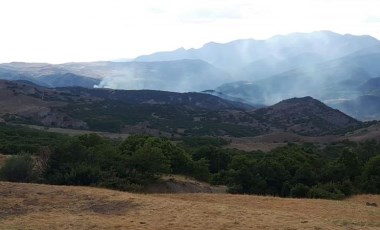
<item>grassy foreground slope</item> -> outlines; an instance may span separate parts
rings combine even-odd
[[[137,229],[278,229],[380,229],[380,208],[376,207],[366,206],[366,202],[373,202],[380,203],[380,195],[360,195],[342,201],[277,198],[273,197],[217,194],[189,194],[149,195],[135,194],[95,188],[11,183],[5,182],[0,182],[0,229]]]

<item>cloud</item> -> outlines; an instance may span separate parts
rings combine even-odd
[[[151,7],[146,9],[147,13],[158,14],[163,14],[167,13],[167,10],[161,9],[163,8],[158,7],[154,6],[156,7]]]
[[[201,9],[197,9],[183,13],[183,14],[179,15],[179,19],[183,22],[188,23],[206,23],[218,20],[240,19],[242,16],[239,8],[218,9],[202,8]]]
[[[377,17],[372,16],[368,17],[365,21],[365,22],[370,23],[380,23],[380,17]]]

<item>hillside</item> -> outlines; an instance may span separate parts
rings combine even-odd
[[[303,98],[294,98],[285,100],[271,106],[253,111],[251,114],[262,122],[269,123],[273,127],[296,133],[308,135],[316,135],[327,134],[342,128],[354,127],[360,125],[360,122],[337,110],[331,108],[319,101],[310,97],[305,97]]]
[[[260,109],[256,109],[250,105],[239,102],[234,102],[204,93],[181,93],[147,90],[126,90],[90,89],[74,87],[51,89],[37,86],[23,82],[17,82],[1,81],[0,88],[0,104],[4,107],[0,112],[2,118],[8,122],[47,126],[48,127],[69,128],[121,133],[163,135],[168,137],[173,136],[196,135],[233,136],[254,136],[275,131],[288,131],[308,135],[322,135],[334,132],[339,132],[358,127],[361,123],[341,113],[326,106],[320,102],[311,98],[292,99],[275,105]],[[290,106],[283,107],[288,101]]]
[[[0,182],[0,193],[2,198],[0,202],[0,214],[1,222],[0,229],[14,229],[18,228],[39,229],[49,229],[53,228],[66,229],[188,229],[307,229],[378,229],[380,225],[380,213],[377,207],[366,206],[366,202],[380,203],[380,197],[376,195],[365,195],[357,196],[341,201],[297,199],[288,199],[272,197],[239,195],[189,194],[144,195],[93,188],[66,186],[56,186]]]
[[[208,134],[223,135],[227,133],[233,135],[254,135],[257,131],[238,124],[232,124],[219,113],[231,113],[230,111],[240,111],[253,108],[252,106],[237,102],[228,101],[215,96],[202,93],[177,93],[160,91],[144,90],[136,91],[132,90],[128,91],[103,89],[67,88],[52,89],[41,87],[23,82],[0,81],[0,104],[2,108],[0,115],[8,122],[26,124],[41,125],[51,127],[82,129],[88,129],[98,131],[162,135],[168,136],[172,135],[197,134],[203,135]],[[223,119],[223,123],[219,122]]]

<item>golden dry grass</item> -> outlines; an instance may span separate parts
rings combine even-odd
[[[151,195],[135,194],[94,188],[11,183],[0,182],[0,229],[7,229],[147,229],[249,229],[380,229],[380,208],[365,206],[366,201],[380,203],[380,196],[368,195],[355,197],[342,201],[294,199],[240,195],[214,194],[187,194]]]

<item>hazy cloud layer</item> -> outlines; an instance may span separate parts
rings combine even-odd
[[[380,38],[380,33],[377,23],[380,12],[380,0],[289,0],[285,1],[271,0],[185,0],[178,1],[166,0],[141,0],[137,1],[127,0],[33,0],[1,0],[0,5],[0,25],[2,32],[0,47],[0,62],[20,61],[39,62],[55,62],[109,60],[121,58],[132,58],[139,55],[164,50],[171,50],[181,47],[189,48],[193,47],[197,48],[210,41],[225,42],[241,38],[253,38],[262,39],[270,37],[276,34],[286,34],[292,32],[308,32],[320,30],[332,30],[340,33],[367,34]]]

